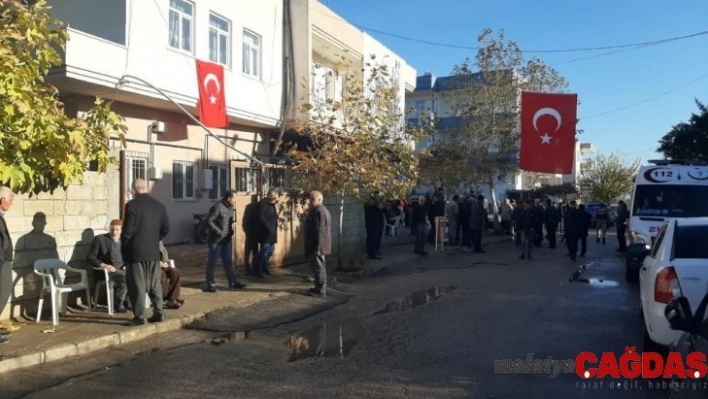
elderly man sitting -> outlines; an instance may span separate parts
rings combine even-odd
[[[165,308],[170,309],[178,309],[184,304],[184,300],[180,298],[181,284],[180,280],[181,276],[179,270],[175,268],[173,264],[170,260],[166,248],[160,240],[161,261],[160,261],[162,273],[161,279],[163,298],[165,302]]]
[[[97,281],[106,279],[104,270],[108,271],[108,279],[114,283],[114,300],[115,308],[117,313],[127,313],[126,296],[127,292],[125,268],[122,256],[120,239],[123,222],[119,219],[115,219],[110,222],[108,233],[95,236],[86,259],[94,269],[94,279]]]

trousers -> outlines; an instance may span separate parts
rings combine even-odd
[[[162,271],[158,260],[150,261],[130,263],[126,265],[126,277],[129,295],[133,305],[133,313],[136,318],[142,318],[147,305],[145,297],[146,291],[154,307],[154,313],[159,314],[163,312],[163,299],[161,281]]]

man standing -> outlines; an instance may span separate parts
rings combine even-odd
[[[147,182],[142,179],[135,179],[132,185],[135,197],[125,205],[125,217],[121,236],[123,260],[126,265],[126,277],[129,295],[133,304],[133,318],[130,324],[139,325],[149,322],[160,322],[164,321],[162,289],[161,290],[160,242],[169,232],[170,226],[165,206],[149,194]],[[153,315],[147,321],[143,316],[146,307],[145,296],[146,291],[154,305]]]
[[[533,242],[535,238],[535,234],[534,230],[537,225],[536,220],[540,216],[537,210],[538,208],[534,206],[533,202],[529,199],[525,203],[524,207],[519,212],[519,219],[517,223],[519,234],[523,236],[523,241],[522,252],[519,258],[522,259],[532,259],[532,254]]]
[[[13,191],[8,187],[4,186],[0,186],[0,314],[3,311],[11,295],[12,289],[12,267],[11,263],[13,259],[13,244],[4,218],[6,212],[13,206],[14,195]],[[0,344],[7,342],[8,338],[5,334],[0,334]]]
[[[622,252],[626,252],[626,240],[625,235],[628,216],[629,218],[627,207],[623,200],[618,202],[617,219],[616,221],[617,225],[617,235],[619,246],[617,251]]]
[[[106,276],[104,270],[108,271],[108,281],[105,283],[113,282],[114,286],[114,291],[113,306],[116,313],[126,313],[127,309],[125,305],[126,293],[127,295],[125,266],[121,251],[121,237],[123,222],[119,219],[115,219],[110,222],[108,233],[99,235],[94,238],[87,256],[87,260],[94,269],[94,281],[100,281],[105,280]]]
[[[484,207],[484,195],[478,195],[476,203],[472,204],[469,226],[471,233],[471,237],[473,248],[473,252],[478,253],[485,253],[482,249],[482,234],[485,228],[487,221],[487,213]]]
[[[364,203],[364,209],[366,236],[366,243],[365,243],[368,259],[381,259],[380,249],[383,233],[385,226],[384,219],[385,215],[383,210],[379,203],[377,196],[371,195],[368,200]]]
[[[448,237],[449,245],[455,245],[459,244],[458,229],[459,223],[459,207],[458,202],[459,196],[455,194],[452,199],[447,201],[445,205],[445,216],[448,222]]]
[[[575,261],[576,259],[578,248],[578,242],[580,239],[583,221],[583,217],[579,212],[576,201],[571,201],[570,206],[564,213],[564,222],[565,239],[571,261]]]
[[[256,235],[260,246],[260,250],[254,271],[254,275],[259,278],[264,278],[264,275],[270,275],[270,271],[269,262],[277,242],[278,226],[278,214],[275,206],[278,200],[279,194],[274,190],[270,190],[259,205],[256,231]]]
[[[217,292],[216,285],[214,279],[214,268],[219,257],[220,257],[229,283],[229,289],[233,290],[244,288],[245,285],[237,281],[234,274],[232,259],[232,246],[234,211],[236,196],[236,191],[232,190],[228,190],[220,202],[212,206],[207,217],[207,225],[209,230],[208,245],[209,250],[206,271],[206,292]]]
[[[314,286],[310,291],[310,296],[322,297],[326,297],[326,269],[325,256],[331,253],[331,218],[330,213],[323,204],[323,194],[317,190],[310,193],[311,208],[306,218],[305,231],[305,254],[310,257],[310,264],[315,277]]]
[[[596,240],[598,244],[601,240],[603,245],[606,244],[606,231],[609,219],[609,207],[604,203],[599,205],[593,216],[595,220],[597,233]]]
[[[559,221],[558,212],[556,208],[552,204],[551,200],[547,198],[546,203],[546,207],[544,211],[544,223],[546,230],[547,234],[547,238],[549,242],[549,249],[556,249],[556,230],[558,226]]]
[[[419,196],[417,203],[412,204],[412,210],[411,223],[415,231],[414,253],[423,256],[427,256],[428,254],[424,249],[426,238],[426,200],[424,196]]]

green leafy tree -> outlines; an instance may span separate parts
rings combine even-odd
[[[1,0],[0,5],[0,108],[0,184],[7,185],[17,192],[34,193],[53,190],[58,187],[66,187],[74,181],[82,181],[83,174],[91,162],[96,164],[99,172],[104,172],[113,159],[108,156],[110,137],[122,138],[126,129],[122,118],[111,111],[109,106],[103,99],[97,98],[94,106],[83,119],[70,118],[66,115],[56,87],[46,82],[45,78],[51,69],[63,63],[57,49],[64,49],[69,35],[60,23],[52,18],[45,0],[39,0],[29,7],[21,0]]]
[[[564,92],[568,83],[555,70],[537,58],[526,60],[517,42],[506,40],[503,30],[496,35],[487,27],[478,38],[479,50],[474,60],[468,59],[454,67],[449,101],[455,114],[462,118],[461,126],[447,131],[446,143],[440,146],[457,148],[456,159],[451,159],[467,177],[457,183],[468,185],[471,179],[475,185],[488,185],[495,214],[497,214],[494,184],[518,168],[519,137],[518,120],[521,91]]]
[[[708,107],[697,100],[695,100],[697,106],[700,112],[692,114],[688,122],[680,123],[674,126],[671,131],[662,137],[659,141],[659,145],[657,152],[662,153],[666,159],[677,159],[700,160],[708,162]]]
[[[340,99],[305,101],[301,111],[301,118],[293,124],[294,129],[312,141],[305,151],[301,149],[290,149],[289,154],[294,161],[294,183],[304,192],[316,190],[339,198],[339,209],[338,234],[339,238],[338,265],[342,266],[342,242],[344,203],[345,197],[351,195],[362,201],[366,200],[372,195],[382,201],[406,197],[418,179],[418,158],[413,145],[421,136],[419,130],[405,127],[402,110],[399,106],[399,96],[396,72],[384,64],[379,63],[373,58],[366,65],[367,73],[363,79],[343,61],[328,77],[344,76],[345,88]]]
[[[588,161],[588,167],[583,169],[580,181],[583,196],[587,197],[587,200],[603,202],[613,203],[623,196],[630,194],[633,186],[633,178],[636,174],[640,166],[640,160],[637,159],[631,162],[625,162],[618,153],[614,153],[607,156],[600,154],[593,159]]]

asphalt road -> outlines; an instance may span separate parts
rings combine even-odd
[[[157,398],[278,397],[316,398],[335,397],[544,398],[667,397],[666,391],[657,391],[647,380],[616,387],[622,380],[586,385],[573,373],[554,373],[553,361],[573,360],[578,353],[613,351],[619,356],[627,346],[642,347],[642,327],[638,311],[637,286],[625,284],[623,260],[615,256],[614,236],[605,247],[591,242],[588,256],[573,263],[565,256],[562,244],[556,249],[534,248],[534,260],[518,260],[519,251],[510,242],[487,246],[487,254],[474,254],[452,250],[387,270],[380,276],[338,286],[325,301],[298,294],[243,309],[220,311],[191,330],[141,343],[139,349],[122,349],[40,372],[39,377],[52,382],[53,387],[41,387],[26,398],[99,398],[153,397]],[[495,368],[495,361],[520,360],[523,365],[528,358],[551,361],[548,368],[535,373]],[[17,375],[13,381],[31,385],[29,372]],[[27,387],[12,391],[16,396],[27,392]]]

